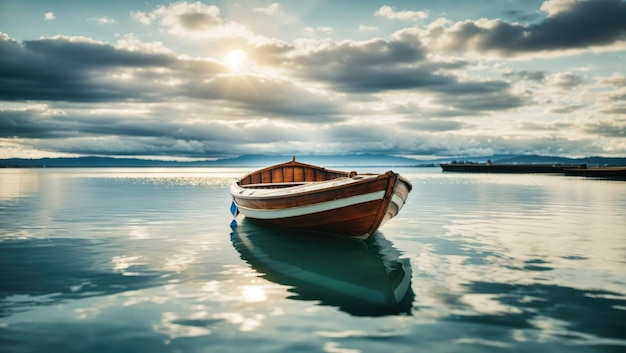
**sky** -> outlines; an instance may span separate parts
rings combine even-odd
[[[245,154],[325,155],[370,153],[412,157],[422,159],[461,156],[488,156],[498,154],[532,154],[573,157],[599,156],[626,157],[626,2],[621,0],[433,0],[391,1],[387,0],[183,1],[0,0],[0,158],[31,158],[73,156],[102,156],[184,160],[225,158]]]

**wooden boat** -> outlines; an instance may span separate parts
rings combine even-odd
[[[465,163],[441,163],[440,166],[445,172],[461,172],[484,173],[518,173],[522,174],[531,173],[546,173],[563,174],[565,168],[577,168],[583,166],[581,165],[551,164],[502,164],[480,163],[475,163],[467,162]]]
[[[267,280],[290,287],[290,299],[314,301],[322,305],[334,306],[343,311],[356,316],[406,315],[411,313],[414,294],[411,287],[412,271],[409,259],[404,257],[382,233],[377,233],[365,241],[343,236],[321,236],[317,233],[261,226],[245,218],[231,233],[231,242],[243,260]],[[350,265],[345,265],[348,258]]]
[[[230,192],[235,206],[245,217],[272,225],[288,228],[344,234],[365,239],[369,237],[388,220],[396,216],[406,201],[412,186],[408,180],[391,171],[381,174],[364,174],[326,169],[322,167],[297,162],[294,157],[291,161],[258,170],[234,181],[230,186]]]
[[[568,176],[581,176],[595,178],[615,180],[626,180],[626,166],[617,166],[615,167],[590,167],[568,168],[564,168],[564,174]]]

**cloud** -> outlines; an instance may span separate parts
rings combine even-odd
[[[377,10],[375,14],[377,16],[386,18],[394,20],[398,20],[413,21],[422,20],[428,18],[428,11],[397,11],[390,6],[384,5]]]
[[[102,17],[92,17],[87,20],[90,22],[94,22],[98,24],[105,25],[111,24],[115,24],[118,22],[117,21],[111,18],[104,16]]]
[[[257,152],[273,153],[277,151],[290,151],[286,146],[298,146],[297,141],[311,141],[314,137],[315,127],[308,124],[287,124],[266,118],[251,119],[247,117],[232,122],[218,119],[188,119],[189,111],[185,108],[178,108],[165,105],[154,106],[154,111],[137,111],[127,110],[124,106],[114,105],[110,109],[88,110],[71,110],[67,112],[55,111],[44,105],[30,107],[26,109],[0,110],[0,141],[18,136],[22,145],[41,150],[51,150],[70,154],[152,156],[181,156],[205,158],[249,152],[248,146],[254,146]]]
[[[53,100],[68,101],[108,101],[138,98],[146,99],[145,90],[138,90],[127,82],[123,84],[116,80],[114,72],[125,69],[146,69],[170,66],[175,62],[175,58],[169,55],[119,49],[107,44],[80,37],[59,37],[28,41],[21,45],[7,36],[0,37],[0,99],[7,101],[34,100],[49,101]]]
[[[621,88],[626,87],[626,75],[625,75],[621,73],[615,73],[610,76],[611,77],[602,78],[599,83],[602,85],[610,85],[616,88]]]
[[[108,44],[80,38],[61,37],[24,42],[23,46],[5,37],[0,44],[0,99],[7,101],[26,101],[31,100],[81,102],[141,102],[150,103],[188,99],[231,103],[233,108],[271,115],[278,119],[302,120],[315,116],[318,122],[335,120],[337,112],[335,106],[326,96],[308,89],[289,80],[251,75],[229,75],[224,66],[212,60],[180,58],[168,53],[154,52],[150,46],[142,47],[123,42],[124,46],[133,46],[133,50],[115,47]]]
[[[567,12],[570,8],[576,5],[576,4],[581,1],[577,0],[546,0],[541,4],[540,10],[546,13],[549,17],[553,17],[563,12]]]
[[[478,54],[484,53],[495,54],[502,57],[508,57],[530,53],[559,51],[576,49],[581,50],[591,47],[608,47],[621,43],[622,47],[626,38],[626,3],[620,0],[602,0],[586,1],[573,0],[569,1],[547,1],[542,8],[549,16],[538,23],[526,25],[505,22],[499,19],[491,20],[483,19],[458,22],[450,26],[439,24],[431,26],[425,35],[429,44],[434,48],[450,53],[472,52]]]
[[[560,121],[552,122],[534,122],[528,121],[526,122],[522,122],[519,126],[522,130],[539,131],[546,131],[551,132],[571,129],[574,125],[572,123]]]
[[[462,148],[475,151],[473,155],[508,154],[535,154],[552,156],[568,154],[573,155],[592,155],[603,152],[603,147],[591,139],[581,138],[574,138],[570,136],[559,136],[549,133],[554,130],[549,130],[547,135],[543,135],[539,134],[535,131],[527,135],[498,136],[490,135],[476,135],[472,136],[471,141],[465,141],[461,144],[457,143],[454,145],[459,145],[460,149],[451,155],[466,155]]]
[[[245,115],[233,121],[193,118],[198,110],[194,107],[176,107],[163,104],[154,107],[150,112],[120,113],[126,108],[118,106],[90,113],[77,111],[59,112],[43,106],[17,111],[0,111],[0,131],[14,131],[21,135],[20,143],[31,148],[77,154],[148,156],[182,156],[200,158],[209,158],[248,152],[252,149],[260,153],[363,153],[419,154],[426,155],[488,155],[494,153],[529,153],[562,154],[566,151],[582,152],[580,145],[585,145],[585,153],[602,153],[603,148],[591,139],[577,139],[573,136],[551,136],[558,131],[572,126],[565,123],[522,126],[526,130],[535,129],[528,135],[499,136],[492,134],[473,134],[469,137],[463,133],[471,126],[459,121],[443,119],[413,119],[394,124],[367,120],[357,123],[340,122],[331,126],[311,122],[285,123],[269,118],[255,119]],[[598,131],[609,135],[615,126],[623,130],[624,125],[613,124],[602,127],[589,125],[589,133]]]
[[[58,125],[54,120],[48,119],[48,107],[39,105],[28,109],[18,109],[0,110],[0,138],[13,138],[15,137],[28,138],[51,137],[58,129]]]
[[[336,126],[330,131],[328,139],[336,142],[331,146],[334,151],[373,153],[440,156],[481,156],[497,154],[527,154],[562,155],[566,153],[579,154],[601,154],[605,151],[602,145],[590,138],[577,138],[570,136],[558,136],[554,134],[555,130],[547,130],[545,135],[536,130],[526,134],[521,133],[512,135],[500,136],[490,133],[473,133],[471,137],[453,130],[447,131],[432,131],[416,130],[412,123],[397,125],[367,123],[358,126],[348,125],[342,125]]]
[[[477,113],[500,112],[524,106],[530,103],[527,97],[514,94],[510,92],[510,86],[506,82],[500,81],[487,81],[483,82],[469,82],[471,83],[459,82],[439,88],[441,94],[435,100],[442,106],[449,108],[441,112],[439,116],[453,116],[474,115]]]
[[[377,29],[379,28],[375,26],[359,25],[359,31],[367,32],[371,32],[379,30]]]
[[[415,129],[422,131],[442,132],[445,131],[456,131],[464,129],[470,128],[469,124],[454,120],[442,119],[434,119],[421,119],[405,123],[403,125],[412,130]]]
[[[546,79],[546,75],[547,73],[543,71],[531,71],[521,70],[523,71],[509,73],[505,74],[506,77],[517,76],[522,79],[525,80],[538,82],[542,82]]]
[[[266,115],[278,120],[284,120],[305,121],[314,120],[319,123],[337,120],[338,111],[333,103],[327,98],[294,83],[277,78],[268,78],[250,75],[235,75],[218,77],[208,82],[199,83],[185,87],[187,96],[197,95],[199,99],[223,100],[229,102],[238,108],[245,109],[257,115]]]
[[[52,12],[48,12],[44,14],[44,20],[49,21],[55,20],[56,18],[55,14]]]
[[[589,133],[614,138],[626,138],[626,119],[619,119],[613,120],[606,119],[590,123],[585,125],[584,130]],[[626,114],[626,107],[623,107],[622,114]]]
[[[373,92],[386,90],[403,89],[440,84],[450,80],[446,77],[434,75],[427,70],[409,66],[413,63],[418,63],[424,59],[424,50],[419,43],[414,43],[376,39],[371,41],[359,42],[326,43],[328,45],[317,45],[305,50],[294,49],[289,55],[293,57],[292,61],[289,65],[301,68],[295,74],[305,76],[309,79],[323,81],[332,85],[335,89],[346,92]]]
[[[609,95],[608,100],[612,102],[626,102],[626,92],[621,93],[613,94]]]
[[[572,74],[571,72],[561,72],[550,76],[546,79],[548,84],[559,88],[569,90],[581,85],[584,83],[584,78],[580,76]]]
[[[210,5],[205,5],[199,2],[191,4],[186,2],[178,2],[165,6],[158,6],[156,10],[149,12],[131,12],[131,16],[144,24],[150,24],[154,21],[159,21],[164,25],[173,29],[190,29],[192,30],[215,26],[221,23],[220,12],[216,6]]]
[[[586,107],[586,105],[567,105],[563,106],[556,107],[549,109],[549,112],[552,113],[561,114],[572,113]]]
[[[623,104],[619,105],[614,105],[601,110],[600,112],[604,114],[615,115],[626,115],[626,104]]]
[[[198,39],[243,38],[253,37],[253,33],[247,29],[245,25],[232,21],[227,21],[221,18],[220,12],[219,8],[213,5],[208,5],[198,2],[193,3],[183,2],[177,2],[166,6],[160,5],[154,11],[148,12],[137,11],[131,12],[131,17],[145,25],[150,25],[155,22],[167,29],[168,33],[181,37],[186,37]]]
[[[262,7],[256,8],[253,10],[257,12],[263,13],[269,16],[279,16],[284,15],[284,12],[282,11],[281,6],[279,3],[273,3],[266,7]]]
[[[305,27],[304,30],[306,33],[313,34],[321,34],[325,36],[329,36],[329,35],[333,34],[334,30],[332,27],[324,26],[320,27]]]
[[[509,83],[497,80],[474,80],[462,79],[448,72],[462,69],[466,64],[460,61],[432,61],[427,58],[427,50],[416,36],[405,33],[398,33],[393,40],[375,39],[367,41],[320,42],[314,43],[308,42],[301,46],[265,48],[266,53],[272,53],[275,65],[281,65],[288,70],[294,67],[293,75],[304,79],[327,84],[332,91],[350,94],[375,94],[393,91],[418,92],[429,96],[440,105],[442,110],[435,112],[436,116],[467,115],[483,112],[505,110],[521,106],[527,103],[526,98],[517,96],[511,93]]]

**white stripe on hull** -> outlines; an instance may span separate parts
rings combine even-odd
[[[398,209],[398,213],[403,206],[405,202],[399,194],[395,193],[392,197],[392,198],[391,202],[397,205]]]
[[[349,197],[341,199],[318,203],[304,206],[281,209],[254,209],[245,207],[238,205],[237,206],[246,217],[260,219],[275,219],[299,216],[321,212],[345,207],[376,200],[380,200],[384,197],[385,191],[383,190],[377,192]]]

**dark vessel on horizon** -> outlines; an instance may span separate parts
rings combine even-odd
[[[549,164],[495,164],[488,160],[487,163],[461,162],[452,161],[451,163],[440,163],[440,167],[445,171],[452,172],[492,173],[548,173],[563,174],[565,169],[571,169],[586,168],[586,164],[563,164],[559,163]]]
[[[579,168],[564,168],[564,174],[568,176],[580,176],[585,177],[602,179],[619,180],[626,180],[626,166],[616,166],[612,167],[601,167]]]
[[[444,171],[449,172],[489,173],[512,173],[525,174],[534,173],[557,174],[569,176],[577,176],[601,179],[614,180],[626,180],[626,166],[589,167],[585,164],[563,164],[559,163],[551,164],[493,164],[490,160],[486,163],[464,162],[459,162],[453,161],[450,163],[441,163],[440,166]]]

